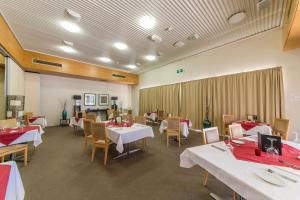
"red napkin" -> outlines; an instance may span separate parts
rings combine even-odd
[[[7,187],[10,174],[11,166],[9,165],[0,165],[0,200],[4,200],[5,199]]]
[[[106,126],[121,127],[130,127],[133,125],[130,123],[123,122],[120,124],[116,124],[115,122],[111,121],[107,123],[106,122]]]
[[[243,129],[247,131],[257,126],[263,124],[259,122],[246,121],[242,121],[244,122],[240,122],[241,125]]]
[[[257,148],[254,141],[242,140],[246,143],[239,145],[239,146],[232,142],[231,143],[234,148],[233,149],[233,155],[234,155],[236,159],[241,160],[253,162],[266,164],[273,165],[290,167],[291,166],[281,163],[274,159],[268,157],[266,152],[261,152],[261,156],[256,156],[255,153],[255,148]],[[300,160],[297,159],[297,156],[299,156],[300,150],[297,149],[286,144],[282,144],[282,155],[277,157],[281,160],[295,165],[300,166]],[[228,141],[225,142],[228,143]]]
[[[0,131],[0,143],[7,145],[8,145],[21,136],[27,132],[33,130],[39,129],[39,127],[37,126],[29,126],[25,127],[19,127],[15,129],[10,128],[6,128],[4,131]]]

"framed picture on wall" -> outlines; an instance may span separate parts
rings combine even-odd
[[[99,106],[108,106],[109,104],[109,95],[107,94],[99,94],[98,98],[98,102]]]
[[[95,106],[96,104],[96,94],[90,93],[84,93],[84,105],[87,106]]]

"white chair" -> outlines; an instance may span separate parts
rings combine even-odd
[[[232,124],[234,125],[229,125],[229,129],[230,137],[231,139],[235,139],[243,137],[243,130],[241,124]]]
[[[220,141],[218,129],[217,127],[211,127],[213,128],[209,128],[203,129],[203,138],[204,144],[208,144],[216,142],[219,142]]]
[[[209,128],[203,129],[203,138],[204,144],[208,144],[218,142],[220,141],[218,129],[217,127],[211,127],[213,128]],[[205,170],[204,172],[204,176],[203,185],[205,186],[207,185],[208,177],[209,173]]]

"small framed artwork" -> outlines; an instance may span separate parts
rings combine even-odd
[[[84,105],[87,106],[95,106],[96,104],[96,94],[90,93],[84,93]]]
[[[109,95],[107,94],[99,94],[98,98],[98,102],[99,106],[108,106],[109,104]]]

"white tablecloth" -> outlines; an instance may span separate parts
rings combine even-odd
[[[157,113],[150,113],[150,114],[149,116],[146,112],[144,115],[144,117],[145,117],[152,120],[153,121],[155,121],[157,117]]]
[[[38,131],[40,130],[30,130],[32,131],[28,131],[9,144],[10,145],[24,143],[28,142],[33,141],[33,145],[36,147],[42,143],[42,139],[41,136],[42,134]],[[0,143],[0,147],[6,146],[8,146],[2,143]]]
[[[257,135],[258,131],[259,132],[262,134],[268,135],[272,135],[272,128],[266,124],[262,124],[262,125],[255,126],[255,127],[246,131],[247,130],[243,129],[243,134],[248,135]],[[235,122],[232,124],[237,124],[240,122]]]
[[[122,153],[124,150],[123,144],[131,143],[132,142],[148,137],[154,137],[154,133],[153,132],[152,127],[135,123],[130,127],[115,127],[107,128],[108,138],[112,141],[117,144],[116,149],[118,152]]]
[[[8,182],[6,193],[5,200],[23,200],[25,195],[25,193],[22,181],[20,176],[19,171],[15,162],[13,161],[8,161],[10,162],[0,163],[0,165],[10,165],[11,167],[11,169]]]
[[[81,128],[84,129],[84,125],[83,120],[85,118],[79,118],[77,122],[75,117],[73,117],[70,119],[70,124],[68,125],[72,127],[76,126]],[[96,122],[102,122],[100,116],[97,116],[96,118]]]
[[[298,183],[294,183],[285,180],[286,186],[281,187],[275,186],[264,181],[254,174],[256,171],[262,169],[272,168],[272,166],[263,164],[238,160],[234,157],[230,150],[223,152],[208,145],[199,146],[186,149],[180,156],[180,166],[186,168],[190,168],[196,165],[198,165],[205,169],[211,174],[243,197],[248,200],[264,200],[273,199],[280,200],[289,199],[293,200],[300,199],[300,177],[291,175],[287,173],[285,174],[299,181]],[[300,149],[300,144],[285,142],[299,149]],[[283,167],[279,167],[291,171],[300,175],[299,171]],[[224,148],[224,142],[219,142],[214,144]],[[279,173],[286,173],[281,171],[277,170]],[[275,167],[274,171],[276,171]]]
[[[187,137],[189,134],[189,129],[190,128],[192,127],[192,123],[193,122],[189,121],[189,127],[186,122],[180,122],[180,127],[181,135],[184,135],[182,136]],[[163,120],[160,125],[159,131],[161,132],[159,133],[163,133],[163,131],[167,129],[167,126],[168,124],[167,120]]]
[[[45,117],[40,117],[38,118],[32,122],[30,122],[30,125],[39,125],[43,128],[47,127],[47,121]]]

